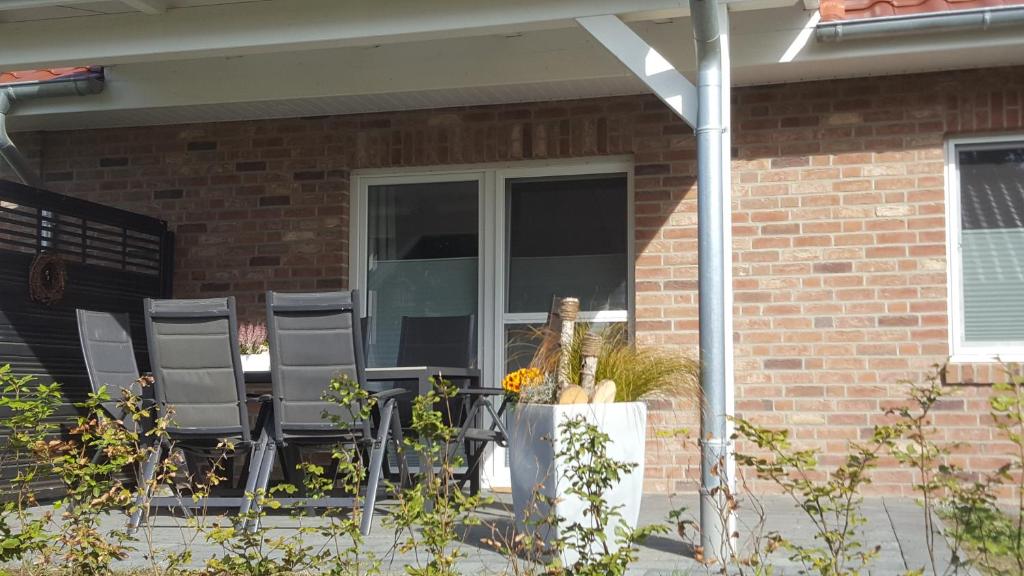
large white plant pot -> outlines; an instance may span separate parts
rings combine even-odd
[[[245,354],[241,355],[242,368],[244,372],[261,372],[270,371],[270,359],[269,352],[264,352],[259,354]]]
[[[514,407],[510,430],[510,469],[513,500],[517,529],[522,533],[530,533],[550,544],[564,532],[565,527],[575,522],[591,527],[591,518],[582,516],[586,505],[580,498],[565,494],[569,483],[564,476],[570,463],[555,456],[561,451],[565,441],[558,427],[568,419],[581,415],[609,436],[608,456],[617,461],[637,464],[633,471],[623,476],[620,482],[604,495],[610,507],[621,506],[622,519],[631,527],[637,527],[643,488],[647,410],[643,402],[624,403],[561,405],[519,404]],[[540,522],[549,515],[549,509],[542,501],[554,499],[555,514],[563,520],[556,526],[544,525]],[[606,528],[612,550],[618,547],[613,525]],[[562,561],[567,564],[575,562],[578,556],[570,551],[562,555]],[[546,499],[536,498],[541,493]]]

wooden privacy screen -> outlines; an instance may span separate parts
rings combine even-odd
[[[170,297],[173,268],[173,237],[164,221],[87,201],[6,181],[0,181],[0,365],[9,364],[16,375],[35,375],[42,383],[60,382],[68,403],[61,410],[61,419],[70,419],[76,414],[72,403],[81,400],[90,388],[78,340],[75,309],[79,308],[130,313],[133,338],[140,367],[147,367],[142,301],[147,297]],[[30,295],[30,271],[37,256],[43,253],[59,257],[65,271],[64,288],[58,299],[46,305]],[[4,486],[16,470],[3,470],[0,479]]]

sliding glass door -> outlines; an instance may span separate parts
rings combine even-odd
[[[407,172],[357,175],[353,216],[353,286],[366,291],[369,332],[369,366],[396,366],[404,316],[475,316],[477,355],[483,386],[499,386],[504,373],[528,363],[535,349],[530,330],[543,326],[554,297],[574,296],[581,300],[581,318],[598,330],[611,325],[628,326],[633,296],[632,200],[630,194],[631,161],[625,158],[573,163],[529,164],[453,172]],[[482,466],[483,486],[508,486],[508,472],[505,451],[492,448]]]
[[[508,177],[504,179],[504,232],[503,243],[504,299],[501,316],[505,373],[529,365],[539,343],[538,334],[557,298],[572,296],[580,300],[580,319],[597,331],[628,323],[631,279],[630,206],[627,174],[623,173]],[[509,484],[507,455],[504,449],[496,448],[489,461],[488,480],[490,485],[503,486]]]

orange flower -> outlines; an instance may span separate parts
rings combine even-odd
[[[539,369],[535,368],[522,368],[506,375],[502,382],[502,387],[508,394],[518,395],[524,387],[532,386],[542,381],[543,375]]]

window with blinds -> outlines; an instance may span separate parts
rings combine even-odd
[[[951,164],[950,185],[955,187],[950,194],[950,225],[955,227],[951,254],[955,302],[951,309],[955,327],[954,356],[980,356],[1013,360],[1024,358],[1024,137],[1017,140],[1005,139],[983,142],[960,141],[951,144]]]

